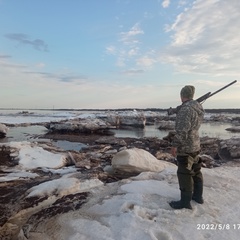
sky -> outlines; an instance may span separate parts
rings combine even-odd
[[[174,107],[181,104],[179,93],[182,87],[186,85],[194,85],[196,89],[195,98],[199,97],[210,91],[213,92],[233,81],[238,79],[240,72],[239,68],[240,60],[240,31],[240,0],[234,0],[134,0],[90,0],[86,1],[74,0],[33,0],[0,0],[0,74],[1,78],[0,99],[0,108],[45,108],[49,109],[68,108],[84,109],[129,108],[165,108]],[[207,108],[239,108],[240,97],[239,93],[240,85],[238,81],[226,90],[207,100],[203,106]]]

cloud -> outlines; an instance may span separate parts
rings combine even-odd
[[[122,45],[118,45],[118,47],[111,45],[106,48],[107,53],[116,57],[116,65],[121,68],[128,68],[120,72],[124,73],[122,74],[132,75],[142,73],[144,72],[151,67],[158,61],[156,57],[156,52],[153,50],[148,50],[148,52],[145,52],[141,51],[139,37],[144,34],[144,32],[141,28],[138,22],[131,27],[129,31],[125,32],[121,32],[120,35],[119,42],[123,44]],[[142,67],[142,70],[137,68]]]
[[[137,65],[141,66],[145,68],[147,67],[147,68],[152,66],[156,61],[155,59],[147,56],[144,56],[140,58],[137,60]]]
[[[0,53],[0,60],[3,59],[7,59],[12,57],[9,55],[1,55]]]
[[[2,104],[2,107],[11,108],[51,108],[53,105],[57,108],[106,108],[145,107],[152,106],[145,101],[150,101],[148,96],[149,92],[153,97],[153,89],[156,93],[154,95],[159,97],[158,90],[153,87],[149,89],[146,85],[138,84],[137,86],[133,83],[129,82],[127,83],[113,81],[109,82],[104,79],[98,80],[97,85],[94,79],[90,79],[85,76],[64,72],[65,73],[36,71],[27,66],[24,69],[17,67],[19,65],[9,63],[9,67],[1,66],[1,75],[2,79],[0,93],[0,100]],[[131,76],[135,74],[141,74],[142,70],[140,69],[131,69],[132,71],[120,72],[120,74],[127,74]],[[8,60],[5,60],[6,65]]]
[[[169,7],[170,3],[170,0],[164,0],[162,3],[162,7],[165,8]]]
[[[87,78],[86,76],[80,75],[76,75],[69,73],[58,73],[40,72],[36,72],[26,71],[25,74],[37,74],[45,78],[46,79],[56,79],[57,81],[66,82],[74,82],[78,84],[81,84],[86,82]]]
[[[128,69],[130,70],[123,71],[120,73],[127,75],[131,75],[140,74],[144,73],[144,70],[140,69]]]
[[[239,28],[240,22],[240,0],[220,1],[213,0],[211,1],[200,0],[193,3],[192,7],[178,15],[174,23],[166,30],[171,33],[172,41],[162,58],[163,62],[173,64],[179,72],[190,72],[219,75],[225,75],[232,76],[239,72],[240,56],[240,48],[238,48],[240,36]]]
[[[19,64],[11,63],[6,61],[7,58],[8,60],[8,57],[5,57],[1,58],[0,56],[0,66],[2,69],[0,70],[8,69],[13,71],[13,72],[17,69],[26,69],[27,67],[27,66]]]
[[[128,53],[129,58],[130,57],[138,55],[139,49],[140,48],[137,47],[129,49],[127,55]]]
[[[121,32],[120,34],[121,38],[120,36],[120,41],[123,42],[123,43],[129,45],[127,44],[132,44],[134,45],[139,43],[139,40],[135,38],[135,37],[139,35],[144,34],[144,31],[140,28],[139,23],[136,23],[129,31],[125,32]]]
[[[40,69],[45,67],[46,65],[47,64],[41,62],[36,64],[35,65],[36,68],[40,68]]]
[[[114,46],[109,46],[107,47],[106,48],[106,52],[111,55],[115,55],[117,50],[116,51],[116,47]]]
[[[33,46],[32,47],[35,49],[39,51],[43,51],[47,52],[48,50],[48,46],[44,41],[40,39],[30,40],[28,35],[20,33],[9,33],[11,34],[7,34],[4,36],[8,39],[18,42],[20,44]]]
[[[131,27],[129,31],[123,32],[123,31],[119,33],[119,37],[118,42],[116,45],[110,45],[106,47],[106,53],[110,55],[112,55],[116,57],[116,66],[123,68],[124,67],[134,67],[136,64],[136,60],[139,56],[140,54],[140,50],[139,46],[140,42],[139,37],[144,34],[144,32],[141,28],[139,23],[136,23]],[[129,70],[124,71],[127,73],[128,71]]]

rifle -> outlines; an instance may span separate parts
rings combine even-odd
[[[234,81],[230,83],[216,91],[212,93],[210,92],[207,93],[195,100],[201,104],[207,99],[211,97],[221,91],[233,84],[237,82],[237,80],[234,80]],[[181,107],[181,105],[179,106],[175,107],[177,108],[172,108],[170,107],[167,111],[168,115],[171,115],[177,113]]]

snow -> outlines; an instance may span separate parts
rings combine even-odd
[[[9,181],[20,180],[18,179],[25,180],[23,179],[28,180],[30,178],[34,178],[38,177],[38,174],[24,171],[19,170],[21,171],[16,170],[18,171],[12,172],[10,173],[5,176],[0,177],[0,182],[7,182]]]
[[[124,239],[139,240],[147,240],[164,239],[168,240],[197,239],[209,239],[213,240],[222,239],[238,239],[240,231],[240,222],[239,218],[240,214],[239,202],[240,194],[239,186],[240,182],[239,175],[239,167],[223,166],[211,169],[203,169],[204,183],[204,195],[205,203],[202,205],[192,201],[193,210],[184,209],[180,210],[175,210],[170,207],[168,202],[179,199],[180,195],[176,173],[177,167],[172,164],[166,164],[164,170],[160,172],[144,172],[135,177],[128,178],[114,183],[104,184],[97,179],[80,180],[72,173],[73,167],[70,171],[66,171],[60,178],[40,184],[28,190],[28,197],[41,196],[48,196],[49,200],[49,204],[52,203],[53,195],[60,197],[68,194],[72,194],[85,191],[92,191],[91,197],[79,210],[58,215],[53,218],[43,221],[36,232],[30,232],[29,239],[65,239],[74,240],[83,239],[90,240],[94,239],[103,240],[120,240]],[[32,147],[27,143],[11,143],[12,146],[19,149],[19,158],[22,165],[22,171],[16,172],[15,177],[19,174],[20,179],[24,174],[24,169],[27,171],[25,177],[31,177],[28,172],[29,168],[38,167],[46,168],[46,155],[49,163],[57,161],[58,164],[48,165],[48,168],[59,166],[62,158],[53,154],[47,154],[46,151],[38,147]]]
[[[19,167],[22,169],[27,169],[25,170],[34,169],[40,167],[45,167],[54,169],[64,167],[66,164],[66,156],[62,154],[56,153],[52,153],[45,150],[41,147],[39,147],[33,143],[27,142],[10,142],[9,144],[5,144],[6,146],[10,146],[16,149],[18,149],[19,153],[18,152],[19,163]]]
[[[73,166],[65,168],[65,155],[63,154],[49,152],[33,143],[25,142],[11,142],[7,145],[14,149],[12,155],[19,159],[19,165],[15,168],[2,171],[0,177],[0,181],[25,180],[39,176],[31,171],[36,168],[40,168],[44,171],[50,171],[54,173],[58,173],[60,178],[40,184],[28,190],[28,197],[39,196],[48,196],[49,201],[45,204],[50,204],[60,196],[86,191],[91,191],[91,196],[88,200],[79,210],[57,215],[50,219],[43,219],[35,231],[29,233],[28,239],[33,240],[44,239],[93,240],[182,240],[195,239],[200,240],[209,239],[213,240],[224,239],[238,240],[240,232],[240,209],[239,205],[240,189],[239,166],[226,165],[216,168],[202,170],[204,178],[204,204],[198,204],[192,200],[193,210],[185,209],[175,210],[170,207],[168,202],[179,199],[180,193],[176,174],[177,166],[168,163],[161,172],[144,172],[135,177],[126,179],[113,183],[104,184],[97,179],[90,179],[80,180],[74,175],[76,170]],[[20,121],[17,117],[16,121]]]
[[[170,166],[159,173],[143,173],[136,177],[99,187],[94,191],[91,199],[78,211],[66,213],[48,221],[42,227],[46,230],[44,237],[49,236],[45,239],[67,239],[72,240],[83,239],[90,240],[94,239],[103,240],[118,240],[122,239],[141,240],[153,240],[157,239],[161,240],[204,239],[238,239],[240,228],[239,216],[240,212],[238,200],[240,196],[239,185],[239,169],[235,167],[221,167],[214,169],[203,169],[205,181],[204,192],[205,203],[202,205],[192,202],[193,210],[184,209],[180,210],[175,210],[170,207],[168,202],[179,197],[178,181],[176,175],[176,166]],[[34,233],[30,239],[34,239]],[[54,232],[53,229],[59,229]]]
[[[42,197],[45,196],[50,196],[57,193],[58,197],[59,197],[70,194],[75,193],[83,192],[93,187],[95,187],[99,186],[103,184],[100,180],[96,179],[92,179],[82,182],[75,178],[60,178],[62,179],[57,179],[40,184],[30,189],[29,188],[29,193],[27,197],[31,197],[38,196]]]
[[[38,111],[30,112],[27,114],[21,114],[21,111],[16,111],[18,110],[13,111],[7,110],[9,111],[0,111],[0,123],[9,124],[14,124],[33,123],[41,123],[55,121],[59,121],[67,119],[74,119],[74,118],[78,117],[79,113],[77,112],[54,111]]]
[[[6,134],[8,130],[8,127],[7,127],[3,124],[0,123],[0,133],[2,133]]]

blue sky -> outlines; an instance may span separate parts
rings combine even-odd
[[[196,89],[196,98],[210,91],[213,92],[226,85],[239,77],[240,71],[240,0],[234,0],[123,0],[20,0],[0,0],[0,74],[1,78],[0,99],[0,108],[104,108],[166,108],[180,104],[179,93],[182,87],[186,85],[194,85]],[[209,99],[204,104],[204,108],[240,108],[240,84],[238,82],[231,87]]]

